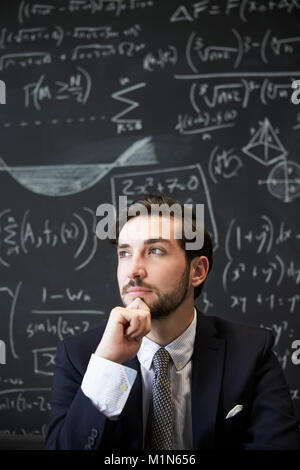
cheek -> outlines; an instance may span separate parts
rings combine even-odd
[[[117,278],[119,285],[122,285],[124,282],[125,275],[124,268],[121,267],[123,266],[118,265],[117,272]]]
[[[151,273],[151,276],[154,282],[159,286],[176,286],[181,278],[185,270],[185,266],[181,263],[171,263],[166,265],[154,267]]]
[[[117,279],[119,286],[120,287],[124,287],[124,285],[127,285],[129,281],[130,268],[130,264],[128,261],[122,260],[123,261],[119,263],[117,269]]]

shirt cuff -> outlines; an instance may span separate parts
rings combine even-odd
[[[94,406],[108,418],[117,419],[124,407],[129,395],[137,374],[136,370],[129,368],[125,366],[92,354],[85,374],[81,386],[83,392],[92,402]]]

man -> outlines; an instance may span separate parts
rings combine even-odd
[[[212,264],[212,244],[208,232],[204,230],[204,246],[195,250],[187,250],[182,217],[151,213],[154,204],[171,206],[179,203],[168,197],[150,195],[132,204],[147,210],[127,217],[125,225],[118,227],[117,239],[118,263],[117,277],[123,306],[113,307],[106,325],[93,328],[81,335],[66,340],[59,345],[53,384],[51,420],[46,438],[46,449],[136,450],[141,449],[300,449],[298,429],[287,385],[279,363],[271,350],[273,339],[270,330],[238,325],[217,317],[203,315],[194,305],[194,299],[199,295]],[[199,231],[201,227],[194,216],[193,227]]]

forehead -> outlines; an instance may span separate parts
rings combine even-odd
[[[141,216],[136,216],[125,223],[120,232],[118,241],[119,245],[125,243],[131,244],[145,241],[145,240],[161,238],[169,240],[173,244],[178,246],[178,238],[181,238],[181,219],[176,218],[169,216],[149,215],[147,216],[143,215]]]

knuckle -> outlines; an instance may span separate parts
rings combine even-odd
[[[141,318],[147,318],[148,314],[148,311],[145,309],[141,310],[139,310],[139,311]]]
[[[137,322],[141,322],[143,318],[141,314],[140,313],[141,312],[136,313],[135,318],[135,319]]]
[[[139,311],[139,313],[138,317],[139,321],[144,322],[142,323],[147,323],[148,319],[148,312],[146,311]]]
[[[110,315],[113,319],[117,317],[121,314],[122,310],[122,307],[114,307],[111,311]]]
[[[118,314],[118,307],[114,307],[111,311],[111,314],[109,315],[114,316],[117,314]]]

